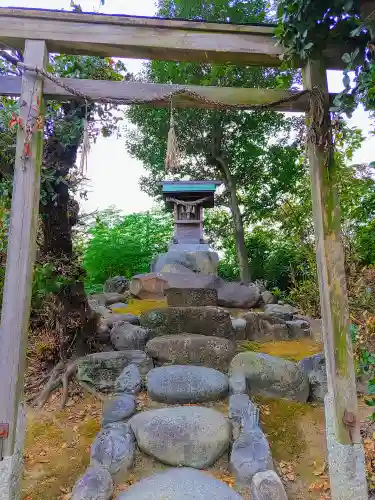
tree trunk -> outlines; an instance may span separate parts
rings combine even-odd
[[[247,250],[245,242],[244,228],[242,216],[239,205],[236,189],[236,184],[234,179],[232,176],[226,161],[221,157],[216,156],[215,159],[224,175],[227,188],[230,195],[230,207],[234,221],[235,231],[235,238],[237,250],[238,261],[240,272],[240,276],[242,283],[248,285],[250,282],[250,276]]]
[[[68,146],[64,145],[53,135],[45,142],[44,167],[52,173],[54,180],[51,184],[54,192],[41,207],[41,211],[43,231],[43,245],[41,253],[41,262],[46,263],[51,263],[54,269],[54,275],[60,279],[67,278],[67,283],[62,285],[60,289],[54,296],[53,318],[59,349],[60,359],[65,360],[75,354],[82,355],[85,351],[87,339],[94,334],[95,322],[87,301],[82,280],[83,272],[73,251],[72,238],[72,227],[77,221],[79,204],[71,198],[69,193],[68,176],[75,163],[81,137],[80,133]]]

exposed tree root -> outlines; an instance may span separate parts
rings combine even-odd
[[[48,380],[39,396],[34,401],[34,403],[38,409],[42,409],[56,390],[62,386],[62,394],[60,408],[63,409],[66,405],[69,395],[69,385],[70,379],[77,373],[77,362],[72,360],[68,362],[60,361],[51,372]],[[97,391],[95,388],[83,381],[76,379],[78,383],[83,389],[103,402],[107,400],[107,396]],[[44,381],[49,377],[45,376]]]
[[[103,394],[97,391],[91,386],[85,382],[80,380],[77,380],[78,384],[85,390],[92,395],[93,395],[97,398],[103,402],[107,400],[109,398]]]
[[[68,397],[68,387],[70,378],[76,373],[77,369],[77,365],[75,361],[66,362],[60,361],[51,372],[50,377],[48,381],[45,385],[41,393],[35,401],[36,406],[40,409],[47,403],[54,391],[62,385],[63,387],[63,392],[61,402],[61,408],[65,407]]]

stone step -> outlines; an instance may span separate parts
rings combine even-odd
[[[152,400],[168,404],[201,403],[211,401],[217,401],[225,398],[228,394],[229,387],[228,382],[228,377],[224,374],[214,369],[200,366],[186,365],[175,365],[155,368],[148,373],[147,378],[147,385],[148,395]]]
[[[140,450],[164,463],[174,466],[184,466],[198,468],[209,467],[225,453],[229,448],[232,436],[231,422],[222,414],[212,409],[201,406],[176,406],[141,412],[129,419],[129,424],[134,434]]]
[[[165,363],[176,364],[185,364],[202,365],[208,367],[215,368],[221,371],[226,371],[236,352],[236,348],[235,343],[227,339],[212,336],[184,333],[186,334],[160,336],[150,340],[146,346],[146,353],[149,357],[154,359],[155,363],[160,365]]]
[[[241,500],[241,496],[230,488],[224,483],[202,472],[189,468],[180,468],[176,469],[170,469],[165,472],[159,473],[149,477],[135,484],[126,491],[118,496],[118,500],[213,500]]]

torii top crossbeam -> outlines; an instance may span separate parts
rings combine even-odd
[[[227,63],[268,66],[279,66],[282,49],[278,44],[274,34],[275,26],[247,24],[243,25],[169,19],[88,13],[77,13],[39,9],[0,8],[0,41],[12,47],[23,48],[25,39],[37,39],[45,41],[50,52],[129,58]],[[339,50],[328,48],[323,55],[328,69],[335,69],[343,67]]]

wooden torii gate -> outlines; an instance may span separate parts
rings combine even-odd
[[[270,66],[279,66],[282,49],[276,43],[273,25],[239,25],[189,21],[29,9],[0,8],[0,42],[10,47],[24,50],[24,64],[45,69],[49,52],[146,59],[171,60]],[[0,499],[17,498],[17,479],[20,473],[24,429],[22,396],[33,270],[35,254],[43,138],[42,126],[29,143],[30,154],[25,154],[26,128],[18,130],[7,263],[0,335]],[[334,430],[337,443],[357,448],[360,438],[354,366],[350,334],[343,251],[340,232],[340,214],[337,190],[337,173],[333,165],[326,165],[326,144],[309,141],[308,149],[312,183],[313,212],[316,240],[316,249],[329,393],[332,399]],[[33,127],[38,118],[34,112],[33,95],[41,105],[44,99],[77,99],[70,92],[34,72],[25,70],[22,77],[0,76],[0,95],[20,97],[20,118]],[[169,103],[165,95],[181,87],[151,84],[68,79],[69,86],[93,98],[104,97],[122,99],[130,103],[137,99],[154,100],[153,105],[166,107]],[[185,87],[212,101],[219,101],[229,107],[240,104],[244,106],[272,102],[294,94],[282,90],[203,87]],[[318,88],[324,94],[324,119],[320,126],[330,142],[329,97],[327,87],[326,68],[337,69],[341,67],[340,48],[330,47],[322,55],[322,60],[309,60],[304,68],[304,84],[306,89]],[[305,95],[298,99],[280,103],[278,111],[310,112],[309,96]],[[216,107],[212,104],[183,95],[174,99],[176,106],[197,107]],[[331,475],[335,468],[334,459],[330,459]]]

